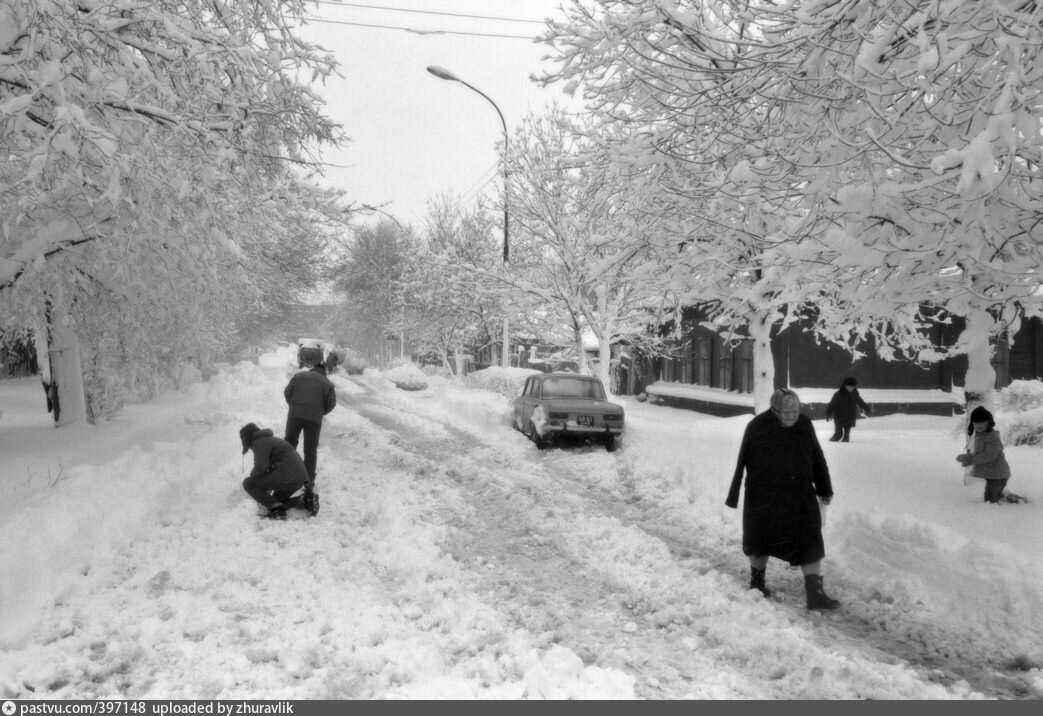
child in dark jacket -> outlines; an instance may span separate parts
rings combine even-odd
[[[835,428],[831,441],[849,442],[851,429],[855,426],[858,416],[858,408],[860,407],[868,414],[872,413],[870,409],[861,397],[857,389],[857,379],[848,376],[833,396],[826,408],[826,420],[833,419]]]
[[[239,434],[244,456],[251,449],[254,454],[254,465],[248,477],[243,480],[243,488],[266,511],[262,516],[272,519],[286,519],[286,507],[306,507],[301,498],[293,495],[308,484],[309,478],[303,461],[295,449],[282,439],[275,437],[272,430],[261,428],[254,423],[249,423],[240,429]]]
[[[317,469],[317,451],[324,417],[334,409],[337,401],[335,387],[326,374],[326,367],[322,362],[311,368],[295,374],[284,389],[284,395],[288,408],[284,439],[296,449],[303,431],[303,457],[309,478],[305,498],[313,515],[318,509],[318,500],[315,485]]]
[[[992,414],[983,406],[978,406],[970,413],[968,425],[968,450],[957,456],[957,460],[962,465],[971,467],[971,476],[985,479],[984,501],[990,503],[1010,502],[1014,503],[1026,501],[1021,497],[1004,491],[1011,474],[1011,470],[1004,456],[1004,448]]]

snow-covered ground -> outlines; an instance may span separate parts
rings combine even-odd
[[[610,699],[923,699],[1040,698],[1043,694],[1043,519],[1043,448],[1008,445],[1012,490],[1033,500],[1027,505],[984,505],[980,487],[965,487],[954,457],[963,447],[957,419],[899,414],[860,421],[849,444],[826,443],[832,424],[816,422],[837,491],[826,521],[825,589],[844,604],[835,614],[807,613],[800,572],[773,560],[767,570],[771,601],[748,589],[748,566],[740,548],[740,513],[723,505],[746,417],[720,418],[626,399],[628,435],[617,453],[584,446],[540,452],[509,426],[506,396],[432,377],[424,390],[402,391],[377,372],[334,376],[340,404],[326,419],[319,452],[320,515],[279,522],[262,521],[240,485],[251,464],[241,455],[237,429],[250,420],[279,433],[286,413],[281,389],[294,369],[288,349],[228,368],[207,382],[126,410],[118,421],[54,430],[37,379],[0,381],[0,583],[0,698],[33,699],[440,699],[597,698]]]

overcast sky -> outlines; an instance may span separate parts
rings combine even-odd
[[[529,112],[540,112],[553,98],[569,104],[559,85],[541,89],[529,76],[554,65],[541,60],[551,49],[530,39],[543,31],[542,18],[561,15],[562,0],[364,0],[360,2],[319,2],[314,12],[322,19],[305,28],[304,35],[336,54],[343,76],[320,90],[328,103],[328,113],[352,140],[342,152],[327,152],[322,159],[343,168],[328,168],[326,183],[344,190],[353,203],[386,204],[384,210],[403,223],[420,227],[428,200],[446,191],[471,201],[482,192],[501,184],[497,147],[504,129],[493,106],[483,97],[460,83],[440,80],[425,70],[430,65],[443,67],[486,94],[501,110],[511,134]],[[523,22],[489,18],[509,18]]]

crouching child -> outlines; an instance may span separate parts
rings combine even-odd
[[[1003,444],[992,413],[982,406],[978,406],[970,414],[968,424],[968,441],[966,451],[957,456],[957,461],[965,467],[971,467],[971,476],[984,479],[984,501],[994,504],[1002,502],[1019,503],[1027,501],[1023,497],[1006,491],[1006,486],[1011,475],[1011,470],[1005,457]]]
[[[259,428],[255,423],[249,423],[240,429],[239,433],[242,446],[242,455],[252,450],[254,455],[253,469],[243,482],[243,489],[265,510],[260,516],[272,519],[286,519],[287,508],[305,508],[314,516],[318,510],[317,499],[306,505],[302,496],[294,495],[310,483],[308,472],[297,450],[283,439],[275,437],[272,430]]]

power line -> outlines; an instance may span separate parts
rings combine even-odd
[[[317,4],[321,4],[361,8],[432,15],[468,18],[473,19],[492,20],[508,22],[528,23],[544,25],[544,21],[536,20],[477,15],[458,13],[398,8],[373,5],[342,2],[335,0],[312,0]]]
[[[361,23],[325,19],[314,17],[307,17],[308,22],[344,25],[372,28],[399,30],[424,35],[461,35],[510,39],[520,39],[535,42],[536,36],[514,35],[444,30],[422,30],[408,27]]]
[[[500,163],[498,160],[488,169],[484,172],[481,176],[461,197],[461,202],[470,201],[482,194],[489,185],[499,176]]]

